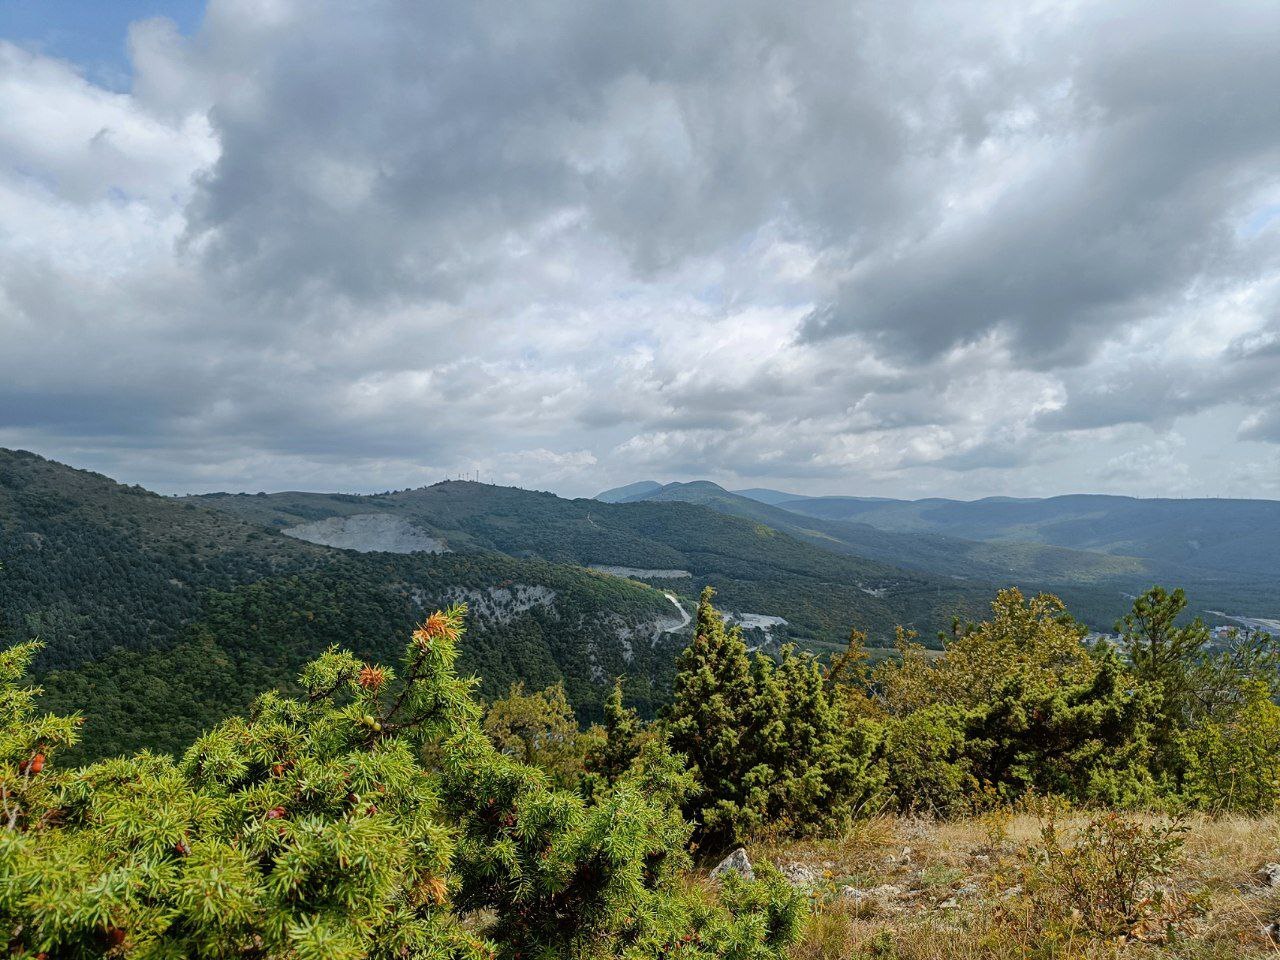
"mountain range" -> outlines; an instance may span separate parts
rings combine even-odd
[[[1213,620],[1215,609],[1273,618],[1280,616],[1280,502],[1267,500],[1169,499],[1082,495],[1037,499],[995,497],[974,501],[940,499],[902,500],[874,497],[807,497],[761,488],[733,492],[707,481],[663,484],[646,481],[599,493],[598,500],[621,503],[684,501],[754,520],[831,550],[889,562],[904,568],[969,580],[1010,583],[1058,591],[1091,626],[1105,630],[1132,595],[1156,582],[1186,587],[1198,612]]]
[[[462,666],[485,677],[484,695],[495,696],[517,679],[538,687],[561,680],[582,719],[597,717],[613,677],[626,676],[628,699],[649,714],[668,698],[674,657],[688,639],[690,613],[703,586],[715,586],[719,602],[756,647],[794,641],[821,654],[841,648],[853,627],[866,631],[872,647],[889,647],[897,624],[914,629],[933,646],[954,617],[978,618],[1001,585],[1053,590],[1092,628],[1107,630],[1135,593],[1157,582],[1188,587],[1196,610],[1276,616],[1277,584],[1275,503],[1248,501],[1143,501],[1087,497],[1034,501],[906,501],[854,498],[805,498],[768,490],[729,491],[710,482],[633,484],[588,500],[459,480],[383,494],[289,492],[165,497],[25,452],[0,449],[0,630],[9,640],[42,639],[39,670],[50,710],[89,704],[88,723],[98,750],[175,749],[212,721],[241,709],[262,689],[288,684],[300,664],[334,643],[370,659],[393,660],[415,622],[436,606],[465,600],[472,611]]]
[[[613,504],[464,481],[447,481],[429,487],[376,495],[296,493],[203,495],[186,500],[285,535],[368,550],[393,550],[408,531],[429,541],[431,551],[494,552],[516,559],[532,558],[617,573],[692,600],[704,585],[715,586],[726,609],[748,616],[780,617],[787,621],[787,636],[820,648],[842,644],[854,624],[887,641],[898,623],[930,630],[956,613],[980,609],[989,593],[987,584],[977,587],[840,551],[745,515],[684,499]]]

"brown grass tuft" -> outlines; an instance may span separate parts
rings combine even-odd
[[[1038,814],[997,811],[954,823],[883,816],[860,821],[839,838],[793,842],[769,841],[748,847],[753,859],[769,859],[811,886],[814,911],[801,942],[792,951],[793,960],[1007,960],[1026,958],[1049,960],[1219,960],[1246,957],[1280,957],[1280,947],[1261,931],[1265,925],[1280,920],[1280,888],[1265,887],[1256,876],[1260,865],[1280,859],[1280,819],[1194,816],[1182,822],[1177,845],[1148,872],[1152,902],[1139,904],[1137,920],[1104,933],[1086,923],[1091,903],[1073,904],[1070,896],[1091,896],[1089,878],[1077,872],[1075,885],[1047,898],[1045,883],[1062,882],[1064,864],[1078,870],[1152,852],[1146,838],[1159,837],[1168,818],[1157,814],[1124,816],[1098,832],[1096,816],[1047,809]],[[1052,820],[1060,854],[1056,863],[1046,852],[1045,827]],[[1105,847],[1105,854],[1084,845],[1090,836]],[[1095,917],[1094,927],[1108,927]]]

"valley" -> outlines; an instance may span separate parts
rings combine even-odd
[[[46,644],[37,662],[49,710],[89,703],[85,741],[107,755],[143,747],[176,751],[212,722],[247,706],[258,692],[276,685],[288,689],[301,663],[337,642],[368,658],[392,659],[414,623],[433,607],[464,599],[474,611],[461,666],[484,677],[481,693],[494,696],[518,678],[538,687],[562,680],[582,720],[595,719],[612,678],[625,675],[628,699],[648,716],[667,698],[675,654],[687,641],[690,608],[703,585],[714,584],[757,644],[795,639],[816,650],[838,650],[853,623],[887,644],[897,623],[915,624],[924,632],[982,606],[982,590],[824,550],[764,526],[687,503],[617,505],[457,481],[385,495],[297,494],[165,497],[21,451],[0,450],[0,628],[10,642],[38,638]]]
[[[762,489],[733,492],[707,481],[661,484],[649,480],[599,494],[609,502],[689,502],[757,521],[835,552],[846,552],[964,581],[976,579],[1056,592],[1094,629],[1106,632],[1135,595],[1155,583],[1183,585],[1191,597],[1194,611],[1210,622],[1225,623],[1233,619],[1217,611],[1223,607],[1249,611],[1249,618],[1280,618],[1280,588],[1274,573],[1280,569],[1280,503],[1272,501],[1135,499],[1126,497],[1078,496],[1031,500],[995,498],[970,502],[934,499],[917,501],[851,497],[801,497],[781,491]]]

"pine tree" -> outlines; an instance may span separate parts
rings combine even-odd
[[[1268,713],[1256,697],[1263,688],[1267,700],[1279,693],[1280,641],[1267,634],[1237,631],[1222,651],[1210,652],[1211,633],[1199,618],[1179,624],[1188,602],[1183,591],[1154,587],[1134,600],[1132,610],[1117,624],[1132,672],[1152,693],[1154,700],[1151,768],[1165,793],[1188,801],[1247,808],[1246,797],[1259,798],[1274,796],[1275,790],[1269,782],[1251,782],[1249,770],[1264,775],[1266,766],[1249,761],[1238,767],[1221,764],[1222,753],[1235,753],[1232,747],[1219,750],[1214,744],[1227,730],[1237,735],[1248,727],[1239,723],[1244,712],[1261,723]],[[1218,791],[1206,776],[1210,772],[1228,787]]]
[[[687,758],[697,775],[697,789],[686,802],[686,812],[699,826],[699,843],[714,848],[741,839],[769,824],[799,833],[819,830],[843,821],[877,786],[870,763],[875,736],[846,710],[844,695],[812,656],[785,645],[776,661],[763,654],[749,656],[739,630],[725,628],[722,617],[712,604],[713,591],[708,587],[701,596],[694,639],[678,660],[674,701],[665,719],[671,749]]]
[[[828,830],[846,822],[858,803],[868,799],[879,788],[878,778],[871,768],[871,755],[878,738],[872,726],[846,711],[847,700],[811,654],[798,652],[791,644],[781,648],[776,663],[766,656],[757,656],[752,667],[757,696],[749,728],[755,735],[756,770],[770,770],[767,781],[762,784],[762,821],[790,827],[794,833]]]
[[[596,742],[588,752],[584,763],[589,783],[588,794],[594,795],[611,787],[630,769],[639,756],[647,740],[653,739],[656,734],[648,730],[636,711],[624,705],[622,678],[617,678],[604,707],[603,740]]]
[[[756,763],[747,747],[750,732],[745,729],[748,716],[756,706],[756,692],[746,647],[737,628],[726,630],[723,618],[713,605],[714,589],[707,586],[702,592],[697,610],[694,638],[677,659],[673,703],[665,716],[670,744],[675,752],[685,755],[697,771],[698,787],[688,809],[694,814],[704,838],[734,838],[741,830],[733,825],[740,817],[751,816],[748,775]]]
[[[1194,669],[1210,639],[1208,628],[1198,619],[1181,626],[1176,622],[1188,604],[1182,588],[1169,592],[1158,585],[1135,599],[1131,610],[1116,625],[1134,673],[1141,681],[1150,684],[1160,695],[1159,711],[1162,720],[1179,728],[1187,727],[1194,707]]]

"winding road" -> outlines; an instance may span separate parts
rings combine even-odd
[[[688,612],[683,607],[676,596],[669,592],[664,592],[664,596],[673,603],[680,614],[682,618],[682,622],[676,626],[665,628],[663,632],[671,633],[680,631],[689,624],[692,618]]]

